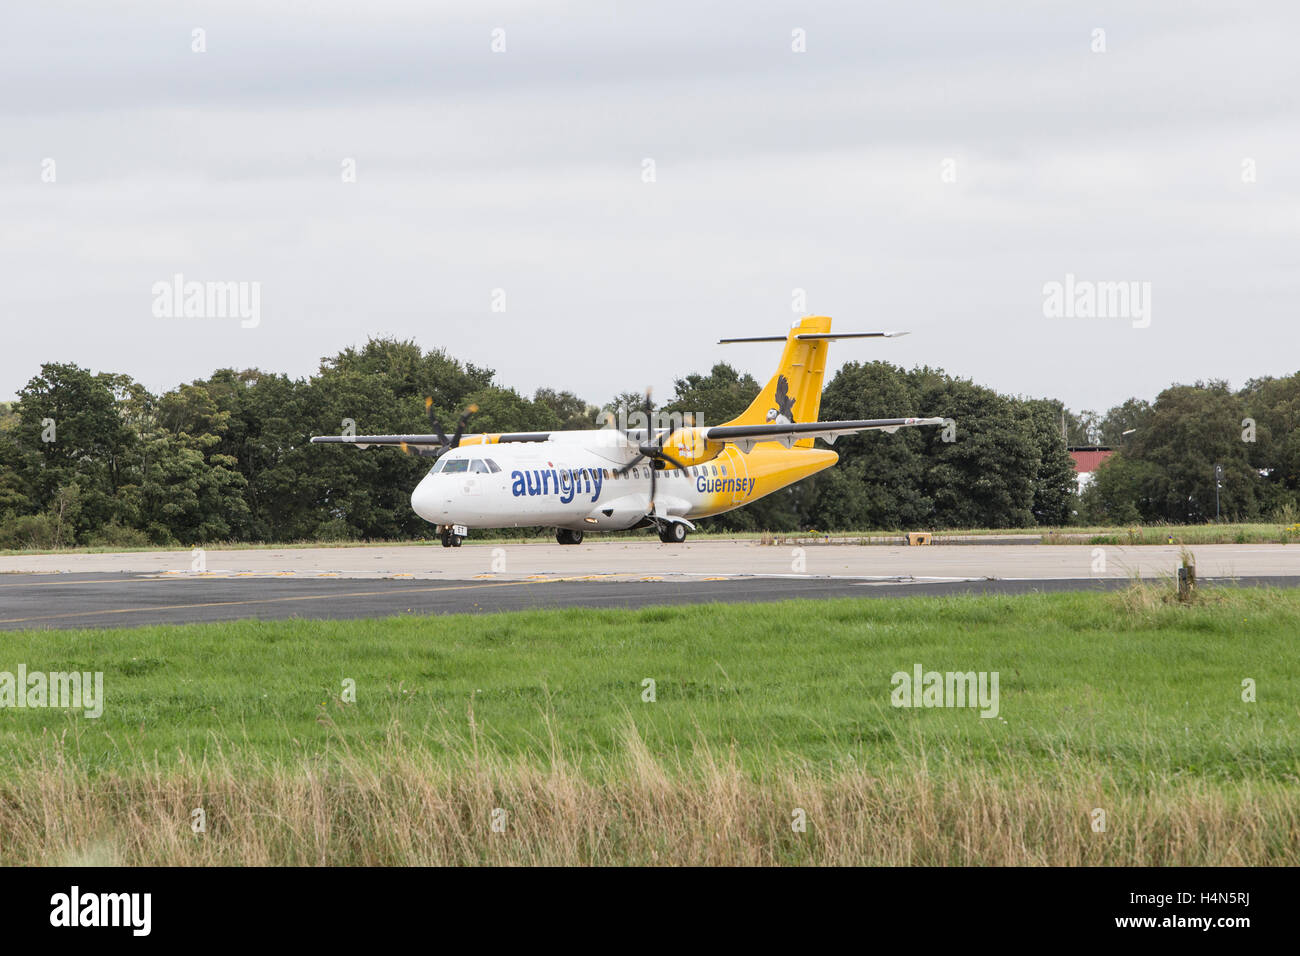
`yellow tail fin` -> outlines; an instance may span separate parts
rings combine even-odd
[[[788,334],[777,372],[743,413],[726,425],[758,424],[772,422],[817,422],[829,342],[825,340],[797,340],[796,335],[803,333],[830,333],[831,317],[809,316],[800,320]],[[813,447],[814,439],[797,440],[796,447]]]

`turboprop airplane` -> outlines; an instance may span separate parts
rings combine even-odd
[[[435,434],[314,436],[312,443],[341,443],[363,448],[389,445],[438,460],[411,494],[412,507],[419,516],[437,526],[444,547],[459,546],[470,530],[526,526],[554,526],[559,544],[580,545],[585,533],[654,528],[664,543],[681,543],[695,527],[692,520],[734,510],[837,463],[835,451],[813,447],[818,437],[831,444],[840,436],[876,429],[890,434],[903,427],[944,424],[943,418],[899,418],[845,421],[817,421],[829,342],[839,339],[893,337],[906,332],[831,333],[829,317],[811,316],[796,322],[786,336],[724,339],[719,343],[785,342],[779,369],[742,415],[722,425],[656,428],[649,413],[645,429],[614,428],[532,433],[463,434],[473,406],[461,417],[453,437],[448,438],[432,413],[432,399],[425,400]]]

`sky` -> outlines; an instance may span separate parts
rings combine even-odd
[[[1011,394],[1060,398],[1073,409],[1104,409],[1177,383],[1290,374],[1299,369],[1300,231],[1300,6],[1290,3],[729,3],[259,2],[47,2],[6,7],[0,44],[0,398],[9,399],[48,361],[129,374],[157,392],[231,366],[310,376],[324,357],[377,335],[409,339],[497,372],[498,381],[529,394],[540,385],[570,390],[595,403],[649,386],[667,398],[675,379],[725,360],[765,381],[776,367],[779,345],[716,345],[720,337],[780,334],[802,314],[830,314],[838,331],[910,330],[910,337],[833,344],[829,372],[850,359],[929,365]],[[181,282],[257,284],[257,311],[191,315],[159,290]],[[1108,314],[1074,295],[1118,282],[1134,295]],[[1052,309],[1047,290],[1070,277],[1070,308]]]

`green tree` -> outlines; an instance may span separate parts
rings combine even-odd
[[[760,384],[748,373],[742,374],[728,363],[716,363],[707,375],[693,373],[674,381],[675,395],[664,407],[663,411],[683,416],[693,416],[694,423],[699,426],[720,425],[741,415],[761,390]]]
[[[916,429],[903,429],[891,435],[876,431],[840,438],[833,447],[840,456],[839,465],[816,476],[816,496],[811,521],[819,529],[902,529],[924,525],[932,519],[935,503],[922,489],[927,465],[924,436]],[[914,388],[904,370],[883,361],[864,363],[851,362],[842,367],[823,392],[820,417],[826,421],[918,416],[920,412]]]
[[[1032,526],[1034,490],[1039,464],[1038,450],[1010,399],[963,379],[951,378],[927,368],[915,370],[909,374],[926,414],[954,421],[954,441],[945,441],[944,429],[924,429],[925,450],[929,463],[921,488],[935,501],[934,522],[937,527],[960,528],[984,527],[995,528]]]
[[[16,476],[7,482],[13,490],[9,500],[25,499],[31,509],[44,510],[54,502],[61,488],[78,486],[78,506],[75,526],[66,541],[71,544],[83,530],[113,521],[117,511],[116,491],[123,479],[123,462],[128,459],[135,436],[118,411],[118,394],[130,381],[121,376],[94,374],[73,364],[48,363],[18,394],[17,421],[7,433],[13,444],[7,453]]]
[[[1113,526],[1131,525],[1160,514],[1160,509],[1149,496],[1159,476],[1159,468],[1152,463],[1131,459],[1121,452],[1104,461],[1080,496],[1080,516],[1085,523]]]
[[[533,403],[551,410],[559,424],[558,428],[562,430],[585,430],[599,427],[597,420],[599,410],[568,391],[559,391],[549,388],[539,388],[534,395]]]
[[[1099,444],[1117,449],[1124,447],[1126,441],[1147,428],[1151,419],[1152,411],[1151,405],[1142,399],[1130,398],[1120,405],[1110,408],[1102,418],[1098,427]],[[1124,435],[1131,431],[1134,435]]]
[[[1221,381],[1167,388],[1158,395],[1146,424],[1132,435],[1125,456],[1155,466],[1143,491],[1149,509],[1144,518],[1196,522],[1215,518],[1215,464],[1222,465],[1224,472],[1220,498],[1222,516],[1231,520],[1248,520],[1259,515],[1257,494],[1260,478],[1250,461],[1250,446],[1241,439],[1241,422],[1245,415],[1244,402]]]
[[[1017,401],[1019,415],[1036,448],[1037,466],[1033,481],[1033,499],[1031,510],[1037,523],[1053,525],[1065,524],[1071,520],[1078,502],[1076,496],[1077,481],[1075,468],[1058,425],[1060,404],[1053,400],[1038,399]]]
[[[1247,449],[1247,455],[1252,467],[1261,475],[1260,492],[1261,514],[1300,507],[1300,373],[1281,378],[1262,378],[1249,381],[1239,394],[1243,402],[1246,414],[1241,423],[1241,438]]]

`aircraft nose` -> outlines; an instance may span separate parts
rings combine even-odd
[[[432,476],[426,476],[415,488],[411,496],[411,505],[416,514],[425,520],[434,523],[438,523],[437,507],[439,503],[436,498],[436,494],[431,481]]]

